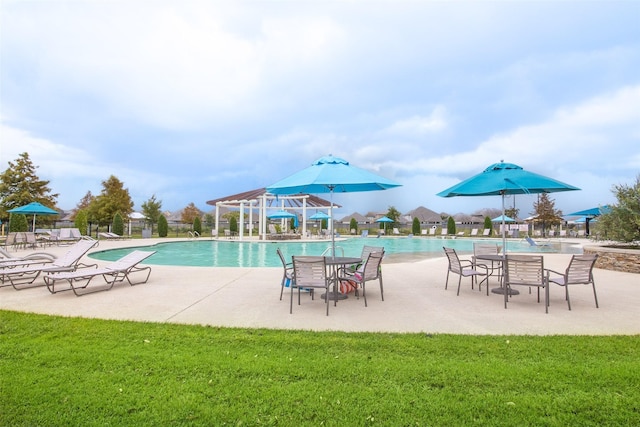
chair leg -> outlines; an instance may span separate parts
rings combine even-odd
[[[570,298],[569,293],[569,287],[566,283],[565,285],[566,294],[566,298],[568,305],[568,309],[571,310]]]
[[[382,301],[384,301],[384,297],[383,284],[382,276],[379,277],[380,287]]]
[[[292,314],[293,298],[293,284],[294,283],[290,284],[290,314]]]
[[[596,308],[599,308],[597,297],[595,285],[595,283],[592,279],[592,284],[594,295],[595,300]]]
[[[460,287],[461,285],[461,281],[462,275],[459,275],[459,280],[457,292],[457,296],[459,296]]]
[[[450,271],[448,269],[447,274],[445,286],[445,290],[447,290],[448,284],[449,275]]]
[[[365,304],[365,307],[367,307],[366,291],[365,287],[366,283],[364,280],[362,283],[362,293]]]
[[[281,289],[280,300],[282,300],[285,282],[285,278],[283,278],[281,282]]]

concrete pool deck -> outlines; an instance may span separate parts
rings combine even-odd
[[[16,291],[10,286],[0,287],[0,309],[45,314],[93,318],[233,327],[384,332],[411,332],[498,335],[506,334],[547,335],[559,334],[580,335],[640,334],[640,275],[600,269],[593,269],[600,308],[596,309],[591,286],[574,286],[570,287],[572,310],[568,310],[562,287],[551,285],[549,314],[545,314],[543,303],[537,304],[535,289],[531,295],[523,288],[520,295],[512,297],[506,310],[501,295],[471,290],[469,278],[463,278],[460,295],[456,297],[457,275],[450,279],[449,290],[444,289],[448,262],[443,255],[435,258],[408,257],[406,262],[383,262],[384,293],[386,301],[381,301],[378,282],[368,282],[368,307],[364,308],[364,301],[351,295],[334,307],[332,302],[327,318],[323,300],[303,294],[301,307],[294,296],[293,314],[289,314],[289,288],[285,289],[283,300],[279,300],[282,268],[243,268],[154,266],[148,283],[132,287],[121,283],[108,292],[99,292],[79,297],[70,292],[50,294],[44,286]],[[115,241],[101,240],[98,250],[129,246],[151,245],[166,240],[160,239]],[[546,268],[564,271],[572,255],[544,253]],[[59,255],[66,252],[67,246],[37,249]],[[11,255],[20,256],[33,251],[12,251]],[[497,280],[492,277],[490,287],[497,287]],[[91,286],[102,285],[100,277]],[[90,258],[91,263],[106,264]],[[592,242],[571,240],[585,244]],[[35,282],[43,284],[42,277]]]

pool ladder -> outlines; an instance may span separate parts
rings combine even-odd
[[[188,234],[188,238],[191,239],[195,239],[199,237],[201,235],[196,231],[189,231]]]
[[[331,250],[332,252],[332,248],[331,246],[327,248],[324,251],[321,256],[330,256],[332,255]],[[343,258],[344,256],[344,248],[340,246],[337,246],[335,247],[337,255],[338,249],[341,253]]]

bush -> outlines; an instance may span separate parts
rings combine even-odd
[[[453,217],[449,217],[447,223],[447,234],[451,235],[455,235],[456,233],[456,228],[455,221]]]
[[[113,219],[112,225],[112,229],[111,231],[116,234],[121,236],[124,235],[124,222],[122,217],[120,213],[116,213]]]
[[[421,232],[421,228],[419,219],[416,217],[414,217],[412,225],[412,234],[417,235],[419,235]]]
[[[490,217],[488,216],[487,215],[484,219],[484,229],[489,229],[490,231],[489,235],[492,235],[493,233],[493,225]]]
[[[168,222],[165,216],[161,214],[158,218],[158,226],[157,224],[158,229],[158,233],[159,237],[167,237],[168,233]]]
[[[199,235],[203,234],[202,233],[202,226],[201,221],[199,217],[195,217],[193,223],[193,231]]]
[[[237,233],[238,231],[238,223],[236,218],[234,217],[236,216],[231,216],[229,220],[229,228],[232,233]]]
[[[9,232],[27,232],[29,228],[29,224],[27,220],[25,215],[21,214],[10,214],[10,219]]]
[[[82,209],[76,213],[76,215],[74,221],[74,226],[79,229],[82,235],[87,235],[88,233],[88,214],[86,210]]]
[[[350,223],[350,229],[355,231],[356,235],[358,232],[358,223],[356,219],[355,218],[351,218]]]

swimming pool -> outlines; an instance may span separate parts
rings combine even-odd
[[[165,242],[152,245],[105,250],[90,254],[91,258],[107,261],[114,261],[136,249],[158,251],[144,262],[147,264],[158,265],[235,267],[281,267],[282,265],[276,253],[276,248],[280,247],[287,260],[293,255],[321,255],[330,245],[330,241],[285,242],[198,240]],[[388,263],[410,259],[416,260],[444,256],[443,246],[453,248],[462,253],[472,253],[474,242],[480,241],[501,244],[500,239],[450,239],[428,238],[364,238],[359,237],[336,242],[337,255],[342,255],[342,249],[346,256],[359,256],[364,245],[377,246],[384,246]],[[563,242],[554,243],[554,252],[582,254],[581,247]],[[509,252],[538,252],[535,248],[531,248],[526,242],[516,241],[508,241]]]

